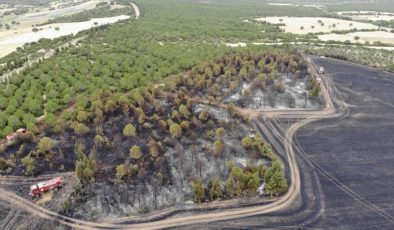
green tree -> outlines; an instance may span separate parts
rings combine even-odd
[[[77,121],[83,123],[87,121],[88,119],[88,113],[86,111],[80,110],[82,111],[78,111],[76,118],[77,118]]]
[[[123,164],[121,164],[117,166],[116,169],[116,177],[120,180],[121,180],[126,176],[128,175],[128,169],[127,165]]]
[[[258,173],[259,172],[254,172],[256,173],[248,173],[247,180],[247,188],[248,188],[250,192],[254,192],[259,187],[260,183],[260,179]]]
[[[222,191],[219,178],[217,178],[212,182],[212,186],[209,191],[209,196],[211,200],[222,197]]]
[[[77,123],[76,125],[75,123],[74,129],[74,133],[77,135],[82,136],[88,133],[89,133],[90,129],[85,124],[81,123]]]
[[[219,127],[221,128],[216,129],[216,135],[221,139],[222,139],[225,133],[225,129],[223,127]]]
[[[93,182],[94,180],[94,176],[96,172],[97,168],[97,165],[96,160],[92,159],[94,158],[89,158],[85,156],[83,156],[83,158],[79,160],[78,159],[76,163],[75,170],[76,176],[79,181],[82,185],[85,185]]]
[[[99,147],[104,145],[105,141],[104,137],[100,135],[96,135],[94,139],[94,142],[95,146]]]
[[[136,135],[136,129],[132,124],[128,124],[124,127],[123,131],[123,135],[127,137],[135,137]]]
[[[137,160],[141,158],[142,156],[141,148],[139,146],[135,145],[131,147],[130,150],[130,157],[135,160]]]
[[[215,155],[221,155],[224,150],[224,145],[223,141],[219,140],[216,140],[214,143],[214,151]]]
[[[236,183],[233,176],[231,175],[230,175],[227,180],[226,183],[226,191],[228,195],[230,198],[233,197],[238,197],[236,196],[240,195],[240,191],[239,194],[237,190],[238,186],[237,187]]]
[[[114,113],[116,109],[116,105],[115,101],[111,100],[108,100],[105,105],[105,112],[108,113]]]
[[[190,116],[191,114],[187,107],[188,106],[186,106],[182,104],[179,108],[179,113],[181,114],[186,118]]]
[[[251,137],[247,136],[248,137],[244,137],[241,141],[242,146],[245,148],[251,148],[251,147],[253,143],[253,141]]]
[[[51,113],[48,113],[45,117],[44,121],[45,121],[46,124],[50,127],[54,127],[56,123],[57,119],[55,114]]]
[[[265,189],[268,194],[277,194],[283,192],[287,189],[287,181],[284,175],[280,162],[276,160],[277,161],[273,161],[272,165],[266,172],[264,177],[265,183]]]
[[[50,152],[55,145],[54,141],[50,138],[48,137],[44,137],[42,138],[41,138],[38,144],[38,149],[43,152],[45,153]]]
[[[205,190],[201,181],[200,180],[196,180],[191,182],[191,186],[194,193],[194,200],[199,203],[203,201],[205,198]]]
[[[35,163],[35,159],[30,156],[30,154],[28,155],[21,160],[22,164],[26,167],[26,175],[33,175],[36,168]]]
[[[320,90],[320,86],[318,84],[314,84],[314,85],[311,92],[311,96],[315,98],[318,97]]]
[[[189,122],[190,121],[182,121],[180,124],[181,128],[184,130],[185,130],[189,129],[189,125],[190,127]]]
[[[171,137],[178,138],[182,135],[182,130],[180,126],[177,124],[175,123],[171,125],[170,128],[170,134],[173,136]]]

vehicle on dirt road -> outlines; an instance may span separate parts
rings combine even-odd
[[[61,188],[63,185],[63,180],[61,177],[57,177],[55,178],[47,181],[41,182],[31,186],[30,189],[29,195],[32,197],[36,197],[41,195],[49,191]]]

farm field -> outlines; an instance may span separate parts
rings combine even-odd
[[[345,34],[337,34],[333,33],[329,34],[318,35],[318,38],[322,41],[339,41],[344,42],[349,41],[355,43],[364,43],[369,42],[367,43],[371,44],[375,42],[381,42],[387,44],[394,44],[394,33],[387,32],[383,31],[374,31],[370,32],[356,32]]]
[[[350,21],[332,18],[316,17],[267,17],[263,18],[258,18],[254,20],[259,21],[263,21],[274,24],[284,24],[284,26],[279,26],[286,32],[298,34],[318,33],[322,32],[327,33],[336,30],[336,31],[356,29],[360,30],[363,29],[378,29],[378,26],[367,23],[357,22]]]

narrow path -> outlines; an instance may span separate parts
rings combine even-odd
[[[140,13],[140,11],[138,7],[135,3],[132,2],[130,3],[134,9],[136,17],[136,19],[139,19]]]

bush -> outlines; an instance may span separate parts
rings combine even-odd
[[[26,167],[26,175],[33,175],[36,168],[35,163],[35,159],[30,156],[30,154],[28,155],[21,160],[22,164]]]
[[[177,124],[175,123],[171,125],[170,128],[170,134],[171,134],[173,138],[179,138],[182,134],[182,130],[180,126]]]
[[[126,176],[128,175],[128,169],[127,165],[123,164],[121,164],[117,166],[116,169],[116,177],[120,180],[121,180]]]
[[[80,183],[83,185],[90,183],[94,181],[94,175],[97,169],[97,164],[95,160],[87,157],[85,156],[84,155],[82,159],[77,161],[76,163],[75,170],[76,176]]]
[[[142,156],[141,148],[139,146],[135,145],[134,146],[133,145],[131,149],[130,147],[130,157],[135,160],[137,160],[141,158]]]
[[[89,133],[90,129],[84,124],[80,123],[77,123],[74,127],[74,133],[79,136],[82,136],[88,133]]]
[[[269,194],[278,194],[285,191],[287,188],[287,181],[282,170],[280,162],[276,160],[277,161],[273,161],[272,165],[267,171],[265,174],[264,178],[265,182],[265,189],[268,195]]]
[[[128,124],[124,127],[123,131],[123,135],[127,137],[135,137],[136,135],[136,129],[132,124]]]
[[[199,180],[195,181],[192,181],[191,184],[192,189],[194,193],[194,199],[195,201],[200,203],[201,202],[205,199],[205,190],[201,181]]]
[[[241,141],[242,146],[245,148],[250,148],[252,146],[253,142],[252,138],[248,136],[246,137],[244,137]]]
[[[54,141],[51,138],[47,137],[43,137],[38,144],[38,149],[43,152],[46,153],[50,151],[55,145]]]

